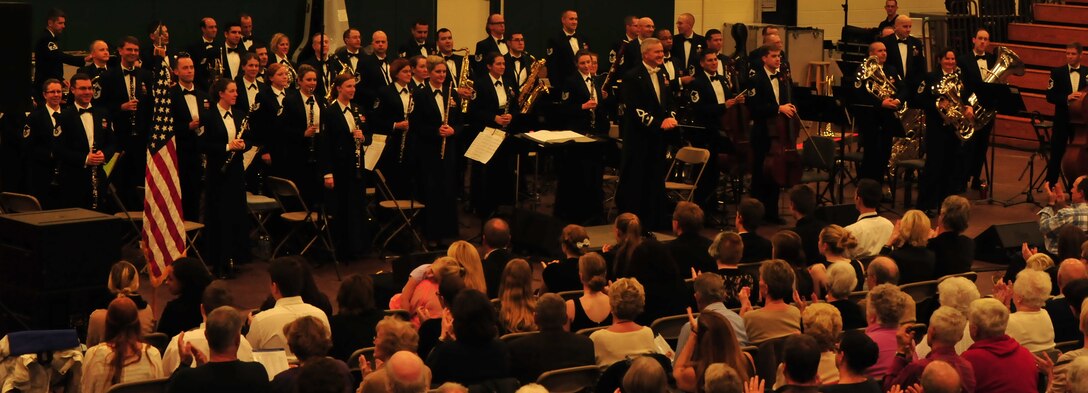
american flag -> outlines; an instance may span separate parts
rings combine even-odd
[[[145,190],[143,232],[143,247],[153,282],[160,283],[167,268],[174,260],[183,256],[186,248],[186,239],[182,209],[175,138],[172,122],[170,88],[170,66],[165,58],[162,67],[159,68],[152,91],[153,109],[145,175]]]

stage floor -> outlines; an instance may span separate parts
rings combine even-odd
[[[1018,180],[1027,163],[1030,153],[1016,150],[997,148],[996,182],[991,182],[990,190],[994,193],[994,200],[1000,202],[1021,202],[1026,199],[1020,193],[1027,187],[1028,177]],[[966,235],[974,237],[992,225],[1036,220],[1038,206],[1025,203],[1009,206],[976,201]],[[270,283],[266,262],[256,261],[239,267],[237,276],[230,281],[237,305],[244,308],[256,308],[270,294]],[[343,263],[339,268],[342,275],[371,273],[390,270],[391,256],[383,259],[371,258]],[[339,283],[334,267],[331,263],[315,267],[314,273],[318,285],[335,305]],[[165,288],[154,290],[145,276],[141,291],[146,299],[156,298],[155,311],[157,315],[171,297]],[[479,234],[480,220],[468,214],[461,214],[461,234],[463,239],[469,239]],[[607,226],[586,228],[592,231],[591,238],[594,247],[599,247],[600,243],[613,238],[613,231]],[[981,273],[978,279],[979,289],[985,294],[991,293],[993,273]],[[886,209],[885,216],[894,221],[905,210],[898,205],[891,209]],[[1042,176],[1045,163],[1039,158],[1035,158],[1036,177]],[[550,195],[546,195],[542,200],[540,210],[550,212]],[[776,231],[777,227],[760,228],[761,235],[768,236]],[[1045,193],[1034,193],[1035,199],[1041,204],[1045,204]],[[993,268],[998,266],[976,261],[975,268]],[[712,238],[719,228],[707,228],[703,234]],[[852,201],[853,189],[847,185],[845,200]],[[977,193],[969,191],[965,196],[973,200],[979,199]],[[537,270],[535,279],[539,280],[539,263],[529,263]],[[788,228],[793,225],[792,219],[786,216]],[[902,195],[898,195],[896,201],[901,204]]]

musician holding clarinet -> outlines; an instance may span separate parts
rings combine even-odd
[[[414,107],[410,84],[412,77],[411,63],[406,59],[395,59],[390,66],[394,83],[378,88],[377,99],[371,120],[375,125],[375,132],[387,135],[386,147],[378,164],[378,169],[382,171],[395,197],[408,200],[414,193],[412,191],[413,177],[409,170],[415,153],[408,134],[410,124],[408,118]]]
[[[261,99],[265,128],[277,147],[272,150],[272,165],[277,175],[291,180],[296,184],[305,202],[312,207],[322,202],[323,193],[322,182],[317,163],[317,142],[322,123],[322,112],[325,107],[324,99],[316,91],[319,76],[317,70],[308,65],[302,65],[297,70],[299,90],[286,89],[286,69],[281,66],[269,67],[276,70],[272,75],[273,87],[282,90],[284,97],[277,101],[275,91],[271,88]]]
[[[236,102],[238,93],[235,81],[222,77],[213,83],[210,95],[217,100],[217,104],[201,113],[200,118],[205,132],[199,139],[200,146],[206,156],[207,168],[205,227],[206,248],[202,255],[219,277],[229,277],[232,273],[235,262],[244,260],[249,256],[248,237],[249,230],[246,204],[244,167],[241,155],[249,146],[244,138],[245,122],[242,114],[237,114],[232,109]]]
[[[444,239],[453,239],[458,237],[458,224],[456,195],[461,183],[456,177],[456,161],[461,158],[451,153],[457,151],[454,135],[459,129],[461,113],[457,104],[458,96],[443,88],[447,74],[447,66],[443,58],[438,56],[429,56],[426,60],[428,75],[427,82],[413,93],[413,110],[409,115],[409,146],[415,147],[414,158],[414,175],[419,178],[417,182],[417,193],[424,204],[423,229],[424,235],[432,244]]]
[[[62,128],[67,131],[59,136],[56,155],[60,162],[60,182],[59,197],[63,206],[99,210],[103,210],[106,185],[106,176],[102,168],[114,150],[114,135],[104,107],[92,106],[93,91],[90,76],[80,73],[73,76],[70,83],[75,105],[61,111]]]
[[[363,163],[366,145],[370,144],[372,131],[366,126],[366,118],[360,110],[351,103],[357,90],[354,75],[343,73],[333,79],[332,88],[337,98],[324,109],[321,121],[323,129],[318,135],[318,164],[324,180],[324,187],[332,192],[326,194],[326,208],[333,217],[332,231],[338,256],[347,259],[357,259],[367,252],[365,228],[366,210],[364,172]]]

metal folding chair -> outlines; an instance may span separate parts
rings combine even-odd
[[[385,248],[392,239],[403,230],[407,228],[412,233],[416,240],[421,246],[424,252],[428,252],[426,245],[418,231],[412,224],[415,217],[425,208],[424,204],[412,199],[405,200],[397,199],[391,189],[388,185],[386,179],[380,170],[375,170],[378,181],[377,185],[378,191],[384,196],[383,200],[378,202],[378,206],[383,209],[395,211],[401,220],[399,225],[391,231],[382,243],[380,249],[384,253]],[[374,238],[375,242],[380,239],[382,234],[394,226],[398,221],[390,221],[382,226],[376,234]]]
[[[835,161],[835,147],[833,139],[823,136],[812,135],[802,143],[802,163],[805,170],[802,175],[801,183],[815,183],[817,198],[832,204],[836,204],[834,193],[835,172],[836,168]],[[821,191],[820,182],[827,182],[826,186]]]
[[[279,243],[273,251],[272,258],[276,257],[279,252],[292,236],[302,228],[309,226],[314,232],[313,236],[308,240],[298,255],[303,255],[319,240],[331,254],[336,267],[338,278],[340,274],[340,263],[337,257],[328,223],[328,215],[323,212],[312,211],[302,198],[296,185],[290,180],[269,175],[266,179],[266,185],[280,206],[290,206],[284,202],[294,199],[295,205],[300,206],[301,210],[293,211],[284,211],[280,213],[280,218],[292,224],[292,229]]]
[[[31,195],[9,192],[0,193],[0,208],[5,213],[16,213],[42,211],[41,205],[37,198]]]
[[[665,185],[666,191],[670,198],[685,201],[691,201],[694,195],[694,191],[698,184],[705,170],[710,158],[710,152],[706,149],[691,147],[682,147],[676,154],[666,173]],[[683,181],[678,182],[668,181],[669,174],[672,174],[677,164],[683,165],[694,171],[694,167],[698,166],[698,170],[693,180],[690,175]],[[716,177],[717,174],[710,174]],[[691,180],[690,184],[686,180]]]

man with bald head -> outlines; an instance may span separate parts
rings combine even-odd
[[[926,70],[925,48],[921,40],[910,35],[913,24],[911,18],[901,15],[896,18],[894,28],[894,34],[880,39],[888,51],[887,62],[895,66],[896,74],[890,74],[905,82],[904,88],[909,92],[914,92],[925,78]]]
[[[1052,297],[1046,301],[1044,308],[1048,313],[1054,326],[1055,342],[1073,341],[1080,338],[1081,333],[1078,329],[1078,316],[1071,312],[1069,297],[1066,293],[1068,285],[1077,280],[1088,278],[1088,271],[1084,262],[1079,259],[1070,258],[1061,262],[1058,268],[1056,280],[1057,287],[1063,296]]]
[[[891,152],[892,138],[893,134],[902,134],[902,127],[895,114],[895,110],[906,101],[909,92],[897,77],[891,80],[896,88],[896,96],[883,98],[875,96],[869,92],[865,85],[856,90],[855,96],[857,105],[865,109],[855,111],[861,137],[861,141],[865,154],[859,169],[859,176],[879,182],[883,182]],[[875,56],[878,64],[882,66],[885,75],[891,76],[897,73],[895,64],[887,62],[889,53],[884,42],[877,41],[870,44],[869,49],[869,56]]]
[[[431,378],[431,373],[429,367],[425,365],[420,357],[414,353],[407,351],[399,351],[393,355],[385,366],[388,374],[388,390],[392,392],[405,393],[424,393],[429,389]]]
[[[489,298],[497,298],[503,270],[512,257],[508,248],[511,242],[510,225],[501,218],[493,218],[486,221],[482,229],[482,246],[480,250],[485,280],[487,284]]]
[[[78,69],[77,73],[81,73],[86,74],[92,78],[99,76],[108,69],[108,63],[110,59],[110,55],[108,46],[106,42],[102,40],[94,40],[90,46],[90,55],[91,63]]]
[[[871,261],[865,272],[865,286],[866,290],[870,289],[882,284],[889,284],[898,285],[900,274],[899,268],[894,260],[885,256],[878,256]],[[901,319],[901,323],[914,322],[916,319],[916,304],[912,297],[906,296],[907,307]],[[862,310],[865,310],[867,301],[864,299],[858,302]]]
[[[778,29],[772,26],[768,26],[763,29],[765,33],[762,37],[762,47],[776,48],[781,54],[780,66],[782,70],[786,71],[790,70],[786,52],[784,47],[784,43],[781,36],[777,33]],[[764,65],[761,57],[757,55],[758,48],[751,52],[749,58],[750,67],[757,70]]]
[[[371,42],[372,54],[363,56],[361,68],[361,83],[364,95],[360,105],[364,108],[372,108],[373,103],[377,98],[379,89],[392,83],[392,77],[389,68],[394,56],[388,56],[388,39],[386,33],[381,30],[376,30],[371,37]]]
[[[685,75],[689,75],[700,69],[699,64],[700,60],[698,57],[700,52],[707,48],[706,38],[694,32],[695,17],[689,13],[683,13],[678,16],[676,23],[676,33],[673,38],[674,40],[672,52],[674,60],[681,68]]]
[[[216,41],[218,33],[218,26],[214,18],[206,17],[200,20],[201,40],[189,46],[187,50],[193,60],[196,72],[195,79],[198,86],[201,90],[207,91],[210,86],[210,62],[218,56],[220,43]]]
[[[957,371],[949,364],[943,361],[932,361],[924,370],[920,380],[924,393],[957,393],[961,392],[961,377]]]
[[[655,23],[651,18],[647,17],[643,17],[639,19],[639,25],[640,29],[639,34],[639,39],[644,40],[653,36],[655,29]]]

